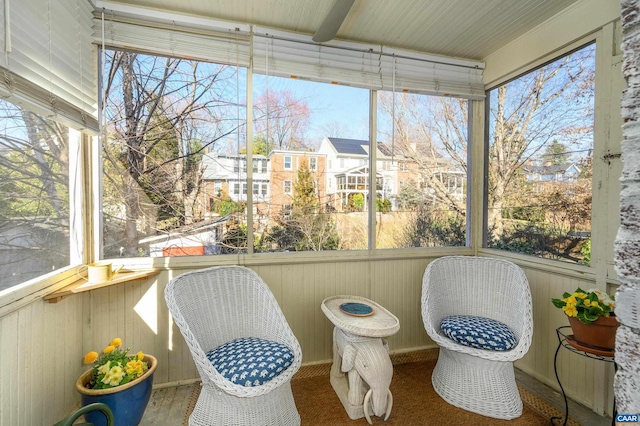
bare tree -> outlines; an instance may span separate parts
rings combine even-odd
[[[489,161],[489,189],[488,212],[489,225],[495,234],[501,235],[503,231],[502,216],[506,200],[517,195],[513,189],[523,185],[523,166],[542,153],[547,144],[557,139],[570,148],[583,145],[592,133],[593,95],[592,84],[594,76],[593,58],[594,49],[586,48],[498,88],[490,93],[491,117]],[[396,94],[394,99],[390,93],[382,93],[379,104],[386,115],[393,119],[386,125],[386,143],[393,142],[395,155],[407,158],[418,167],[419,175],[438,201],[459,215],[465,215],[465,200],[454,195],[442,177],[447,170],[466,171],[468,106],[468,100],[405,94]]]
[[[452,192],[445,177],[451,172],[460,171],[466,172],[467,126],[467,101],[462,99],[441,98],[408,94],[395,94],[395,101],[391,93],[385,92],[380,95],[380,105],[388,117],[394,121],[388,126],[385,135],[387,144],[392,146],[392,154],[417,166],[418,174],[429,190],[434,204],[444,204],[451,210],[462,216],[466,215],[465,201]]]
[[[501,235],[503,231],[502,214],[506,195],[509,189],[521,176],[522,167],[541,153],[547,144],[560,138],[566,146],[582,143],[584,137],[590,135],[592,131],[593,120],[589,118],[593,112],[592,103],[593,90],[585,90],[593,80],[595,71],[593,67],[593,49],[589,48],[570,55],[500,87],[492,92],[490,97],[491,115],[489,165],[489,201],[488,220],[490,229],[497,235]]]
[[[236,68],[173,58],[163,58],[128,52],[109,51],[107,60],[108,76],[105,93],[108,141],[105,145],[105,170],[115,173],[104,180],[112,185],[106,190],[113,192],[111,199],[116,205],[110,208],[114,215],[123,218],[123,239],[115,241],[124,247],[126,255],[138,255],[139,233],[149,224],[161,229],[190,224],[200,219],[202,212],[197,211],[197,197],[200,192],[202,179],[201,156],[220,141],[235,134],[245,124],[238,115],[237,99],[227,91],[235,82]],[[159,222],[144,217],[150,203],[157,207]],[[124,213],[117,206],[121,202],[124,206]],[[126,175],[119,174],[124,167]]]
[[[293,150],[299,150],[307,147],[304,138],[309,122],[311,111],[306,102],[289,91],[277,92],[269,89],[268,93],[263,93],[256,98],[254,103],[255,115],[255,134],[265,136],[270,149]]]

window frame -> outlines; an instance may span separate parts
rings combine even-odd
[[[91,236],[94,230],[93,225],[96,219],[94,204],[90,200],[96,200],[94,187],[89,186],[90,181],[86,176],[94,176],[97,162],[96,157],[98,153],[98,135],[87,129],[80,130],[77,125],[65,121],[63,124],[68,128],[69,136],[69,242],[70,247],[69,258],[69,264],[58,268],[48,273],[34,277],[21,283],[0,291],[0,309],[8,313],[27,305],[43,291],[54,291],[63,287],[77,279],[77,272],[80,266],[92,261],[91,256],[92,246]]]

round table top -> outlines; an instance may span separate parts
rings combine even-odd
[[[366,298],[359,296],[340,295],[326,298],[321,305],[321,309],[330,321],[338,328],[355,335],[366,337],[386,337],[394,334],[400,329],[399,320],[389,311],[377,303]],[[341,310],[340,306],[346,303],[361,303],[370,306],[373,310],[372,314],[364,316],[349,315]]]

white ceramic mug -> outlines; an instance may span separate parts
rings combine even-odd
[[[114,269],[112,262],[97,262],[82,266],[79,272],[82,273],[82,268],[87,268],[87,278],[90,283],[102,283],[110,281],[113,277],[123,266],[121,265]]]

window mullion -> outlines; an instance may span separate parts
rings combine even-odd
[[[376,207],[377,185],[376,175],[377,175],[377,113],[377,96],[378,92],[375,90],[370,90],[369,135],[370,145],[369,154],[368,193],[369,197],[368,204],[368,243],[369,250],[374,250],[376,247]]]

